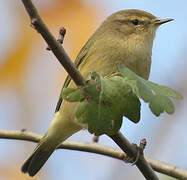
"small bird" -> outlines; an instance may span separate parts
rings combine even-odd
[[[127,10],[121,10],[111,15],[106,19],[89,39],[79,53],[75,61],[75,64],[85,79],[88,79],[90,72],[96,72],[104,77],[117,73],[117,64],[119,63],[123,64],[138,75],[145,79],[148,79],[150,73],[152,50],[153,42],[157,28],[162,24],[174,20],[172,19],[166,19],[162,20],[147,12],[140,10],[131,9]],[[29,158],[26,160],[21,169],[23,173],[27,173],[31,176],[34,176],[42,167],[57,147],[61,143],[69,137],[84,128],[83,126],[76,121],[75,115],[75,111],[77,103],[68,102],[62,100],[61,96],[60,97],[56,109],[53,120],[47,132],[42,138]],[[63,87],[76,88],[75,84],[71,79],[69,75],[66,79]]]

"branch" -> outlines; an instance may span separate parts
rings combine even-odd
[[[97,143],[93,143],[70,141],[65,141],[57,148],[61,149],[65,149],[81,151],[86,152],[94,153],[107,156],[110,157],[121,160],[125,163],[124,157],[123,159],[124,155],[123,151],[113,148],[108,147],[106,146],[100,145]],[[187,180],[187,171],[184,170],[177,167],[157,160],[153,160],[149,158],[144,158],[148,161],[152,168],[156,171],[167,175],[181,180]],[[2,130],[0,130],[0,139],[8,139],[23,140],[37,143],[38,142],[39,142],[42,136],[35,133],[24,131],[3,130]]]
[[[81,86],[85,85],[85,81],[84,79],[69,57],[66,53],[64,49],[61,45],[54,37],[48,29],[47,27],[39,15],[36,9],[31,0],[22,0],[23,3],[27,12],[28,13],[31,20],[31,24],[42,36],[47,43],[50,48],[58,60],[68,73],[71,77],[77,86]]]
[[[132,144],[123,136],[121,132],[119,132],[114,135],[110,136],[115,142],[129,157],[136,158],[135,163],[137,167],[142,173],[147,180],[159,180],[149,163],[146,161],[143,155],[143,151],[141,152],[140,152],[138,147],[137,146]]]

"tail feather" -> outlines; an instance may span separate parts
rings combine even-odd
[[[65,109],[62,110],[67,111],[66,113],[62,115],[62,111],[60,111],[56,112],[53,120],[50,126],[50,127],[44,136],[36,147],[34,151],[28,159],[26,160],[21,169],[23,173],[27,173],[31,176],[34,176],[42,167],[60,143],[62,142],[76,132],[82,129],[82,127],[78,125],[73,121],[71,121],[69,114],[71,114],[72,108],[73,107],[68,106],[64,106]]]
[[[50,145],[50,143],[45,141],[41,141],[37,146],[34,151],[31,155],[25,162],[22,167],[21,170],[23,173],[27,173],[31,176],[34,176],[42,167],[56,148],[58,144],[55,146],[54,145]]]

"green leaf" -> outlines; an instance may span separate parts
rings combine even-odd
[[[160,85],[159,85],[155,83],[149,81],[149,85],[154,89],[154,91],[166,96],[175,98],[179,99],[183,99],[182,95],[177,92],[176,91],[172,89],[167,87],[168,86]]]
[[[137,96],[138,97],[143,99],[144,101],[149,103],[149,106],[152,112],[157,116],[159,116],[162,112],[166,111],[169,115],[170,114],[174,113],[174,106],[171,100],[170,101],[170,97],[177,98],[181,99],[182,97],[180,94],[173,90],[165,86],[154,83],[146,80],[137,75],[122,64],[118,64],[118,67],[119,71],[122,75],[127,81],[126,81],[133,90],[133,91]]]
[[[138,122],[140,118],[140,102],[138,98],[132,93],[131,87],[127,84],[123,78],[118,76],[110,78],[111,79],[100,77],[97,73],[92,74],[92,78],[94,77],[95,81],[85,87],[84,89],[90,96],[86,100],[82,102],[77,106],[76,115],[78,122],[83,123],[88,123],[88,129],[90,133],[95,133],[96,135],[107,134],[111,135],[116,133],[121,127],[122,121],[124,115],[130,119],[134,122]]]
[[[142,98],[146,102],[148,102],[151,110],[158,117],[162,112],[166,111],[168,114],[172,114],[174,111],[174,106],[169,97],[179,98],[183,98],[180,94],[173,90],[165,86],[162,86],[146,80],[140,77],[130,70],[123,65],[119,64],[118,69],[122,76],[112,76],[109,78],[104,78],[96,73],[91,73],[91,79],[87,81],[87,84],[83,87],[75,89],[67,88],[63,89],[62,98],[68,101],[73,102],[78,102],[76,108],[76,113],[75,115],[78,123],[82,123],[87,125],[89,132],[98,135],[106,134],[111,135],[115,134],[120,128],[122,123],[123,116],[127,117],[130,120],[135,123],[139,122],[140,118],[140,108],[141,104],[138,98]]]
[[[171,100],[165,96],[161,95],[156,95],[155,98],[153,98],[149,105],[150,108],[153,113],[157,116],[159,116],[164,110],[169,114],[175,113],[174,112],[174,106]]]
[[[83,90],[80,88],[76,89],[68,88],[64,88],[61,95],[63,99],[64,99],[70,102],[79,102],[83,101],[86,97],[86,95],[85,95]]]

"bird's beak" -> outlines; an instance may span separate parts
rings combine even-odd
[[[153,23],[156,25],[160,25],[174,20],[175,19],[169,18],[167,19],[155,19]]]

